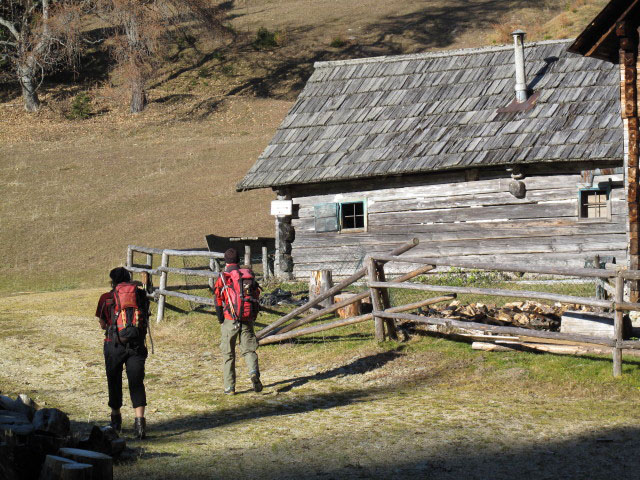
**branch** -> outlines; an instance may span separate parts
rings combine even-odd
[[[18,45],[17,43],[8,41],[0,40],[0,45],[10,46],[11,47],[17,47]]]
[[[0,18],[0,25],[1,25],[8,29],[15,39],[19,41],[20,39],[20,35],[19,33],[13,24],[7,20],[1,17]]]

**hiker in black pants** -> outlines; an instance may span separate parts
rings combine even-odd
[[[120,410],[122,403],[122,377],[123,367],[126,368],[129,389],[132,405],[135,410],[134,430],[137,437],[143,439],[146,435],[145,408],[147,404],[144,384],[145,364],[148,352],[144,341],[148,316],[148,301],[144,292],[131,283],[131,276],[125,268],[119,267],[110,271],[111,282],[113,289],[100,297],[96,312],[101,328],[105,330],[104,353],[109,399],[108,404],[111,408],[111,425],[117,432],[121,432],[122,420]]]

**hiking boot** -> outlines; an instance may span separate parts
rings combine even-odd
[[[115,414],[111,412],[110,421],[110,425],[117,434],[121,433],[122,425],[122,417],[120,413]]]
[[[251,376],[251,380],[253,387],[254,392],[259,392],[263,390],[263,386],[258,375],[256,374],[255,374]]]
[[[224,389],[224,392],[222,392],[226,395],[235,395],[235,389],[233,388],[227,388],[229,389]]]
[[[136,438],[140,439],[144,439],[146,436],[146,421],[144,417],[137,417],[135,418],[134,427],[134,434]]]

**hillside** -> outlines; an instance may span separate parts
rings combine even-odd
[[[102,283],[108,268],[123,261],[127,243],[180,248],[204,246],[204,235],[272,235],[272,221],[267,208],[273,194],[267,190],[237,194],[233,187],[262,151],[310,74],[314,61],[476,46],[510,41],[508,33],[518,26],[529,32],[528,40],[570,37],[576,35],[606,2],[598,0],[527,2],[523,0],[482,0],[447,2],[439,0],[370,0],[337,3],[331,0],[242,0],[226,3],[235,38],[216,41],[186,37],[167,46],[165,58],[149,91],[150,104],[146,112],[134,117],[126,113],[126,95],[117,72],[106,71],[104,52],[90,52],[84,60],[84,68],[74,80],[61,74],[43,85],[44,109],[35,116],[24,115],[15,84],[0,84],[0,220],[0,292],[65,288]],[[71,102],[82,91],[91,97],[91,119],[68,120]],[[265,28],[272,42],[266,46],[255,42],[258,29]]]

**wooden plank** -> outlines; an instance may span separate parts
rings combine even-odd
[[[213,298],[197,296],[174,291],[170,290],[162,289],[158,289],[158,293],[162,295],[175,297],[184,299],[194,303],[215,306],[215,301]]]
[[[615,340],[571,334],[562,334],[557,332],[553,332],[540,330],[531,330],[518,327],[513,327],[489,325],[475,322],[467,322],[444,318],[428,317],[410,314],[402,313],[379,312],[379,315],[386,318],[391,318],[435,325],[440,325],[458,328],[473,329],[484,331],[488,331],[500,334],[515,335],[515,336],[524,335],[535,338],[562,339],[572,341],[598,345],[605,345],[611,347],[615,346]]]
[[[429,242],[466,242],[477,240],[510,239],[556,237],[566,237],[574,235],[582,235],[587,237],[614,234],[625,234],[625,227],[623,223],[596,223],[592,224],[578,223],[570,227],[557,227],[553,225],[529,227],[525,224],[521,228],[514,228],[497,222],[492,224],[465,223],[461,224],[435,224],[422,226],[425,231],[416,233],[421,242],[421,248],[426,249]],[[397,233],[393,227],[389,227],[388,232],[371,231],[358,234],[345,235],[335,234],[296,233],[296,239],[293,245],[294,250],[306,248],[322,248],[338,245],[360,247],[376,246],[382,243],[387,244],[398,244],[407,237],[407,233]],[[493,229],[486,226],[493,225]]]
[[[458,260],[454,263],[444,262],[434,258],[416,257],[410,256],[404,257],[385,255],[374,255],[375,260],[384,260],[388,262],[394,262],[431,265],[440,266],[447,266],[498,271],[533,273],[552,275],[560,275],[580,277],[601,278],[612,278],[616,276],[617,272],[613,270],[598,269],[592,268],[578,268],[574,269],[566,268],[558,268],[549,266],[541,268],[536,268],[532,267],[528,264],[519,264],[481,263],[473,261]]]
[[[567,217],[577,217],[577,202],[566,202],[562,203],[528,204],[501,206],[493,206],[474,208],[444,209],[439,211],[430,210],[424,211],[397,212],[382,214],[369,215],[368,223],[372,228],[379,224],[390,225],[417,223],[440,222],[445,223],[502,219],[529,219]]]
[[[446,255],[451,256],[481,255],[519,253],[566,253],[597,252],[609,249],[625,250],[628,236],[624,233],[597,236],[583,235],[538,237],[534,238],[530,237],[468,241],[455,241],[431,242],[423,243],[422,250],[434,256]],[[362,246],[339,245],[319,248],[309,247],[293,248],[292,253],[295,263],[308,261],[325,262],[330,263],[336,259],[351,259],[355,260],[361,257],[364,252]],[[368,247],[366,251],[372,254],[389,250],[392,245],[387,244]]]

